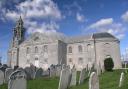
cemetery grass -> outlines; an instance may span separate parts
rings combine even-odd
[[[122,72],[121,70],[117,70],[112,72],[107,72],[103,73],[100,77],[100,89],[128,89],[128,73],[126,74],[125,72],[125,79],[122,87],[120,88],[118,88],[119,81],[121,72]],[[40,78],[33,80],[29,80],[27,83],[27,89],[58,89],[59,79],[60,78]],[[83,84],[71,87],[68,89],[89,89],[88,86],[88,81],[90,79],[88,79],[86,80],[85,80]],[[7,89],[7,85],[5,84],[1,86],[0,85],[0,89]],[[79,74],[78,72],[77,81],[78,81]]]
[[[118,88],[119,81],[120,79],[120,75],[122,71],[123,70],[115,70],[111,72],[104,72],[100,77],[99,75],[100,79],[99,82],[100,80],[100,89],[128,89],[128,73],[125,73],[125,77],[123,85],[121,88]],[[88,87],[89,84],[88,83],[89,79],[85,80],[83,84],[79,85],[69,88],[70,89],[89,89],[89,85]]]

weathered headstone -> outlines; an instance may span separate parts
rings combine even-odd
[[[35,72],[29,67],[27,67],[24,69],[27,76],[27,80],[32,79],[34,79],[34,76]]]
[[[89,89],[99,89],[99,80],[98,76],[96,72],[92,72],[90,76],[89,83]]]
[[[4,82],[4,72],[0,70],[0,84],[1,86]]]
[[[91,68],[92,69],[89,69],[88,75],[89,77],[91,73],[96,71],[94,67],[94,64]]]
[[[70,70],[66,68],[67,69],[62,69],[61,73],[60,78],[58,89],[67,89],[69,87],[70,81],[71,77],[70,79],[71,75]]]
[[[24,69],[19,67],[20,68],[18,68],[15,70],[26,71]]]
[[[85,68],[81,70],[79,80],[79,84],[82,84],[87,77],[88,79],[88,70],[87,72]]]
[[[13,71],[13,69],[11,68],[7,68],[5,71],[5,83],[8,83],[9,77]]]
[[[61,71],[62,70],[62,66],[57,66],[56,69],[56,76],[59,77],[60,77]]]
[[[45,72],[44,70],[42,76],[45,77],[49,77],[50,75],[49,74],[49,70],[45,70]]]
[[[35,73],[34,78],[38,78],[42,77],[43,71],[42,67],[41,69],[40,67]]]
[[[73,68],[71,70],[71,79],[70,86],[75,86],[76,85],[76,81],[77,73],[75,66],[73,66]]]
[[[122,87],[124,80],[124,73],[122,72],[120,77],[119,86],[120,87]]]
[[[11,74],[9,78],[8,89],[27,89],[27,86],[26,75],[24,71],[17,70]]]
[[[50,75],[50,77],[55,77],[56,75],[57,68],[55,66],[51,66],[49,69]]]

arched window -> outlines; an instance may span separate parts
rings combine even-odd
[[[28,46],[27,49],[26,54],[29,54],[30,52],[30,48]]]
[[[82,46],[80,44],[78,47],[78,51],[81,52],[83,51]]]
[[[72,48],[71,45],[68,49],[68,53],[72,53]]]
[[[46,45],[44,45],[44,49],[43,47],[44,52],[48,52],[48,46]]]
[[[35,47],[35,53],[38,53],[38,47]]]

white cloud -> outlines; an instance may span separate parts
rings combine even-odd
[[[128,11],[127,11],[120,17],[124,20],[122,21],[128,22]]]
[[[49,31],[53,32],[57,32],[56,31],[59,27],[56,23],[56,21],[60,20],[62,17],[61,12],[58,7],[57,4],[56,4],[51,0],[25,0],[27,1],[22,2],[15,6],[17,8],[14,10],[10,10],[7,8],[1,8],[3,9],[2,14],[4,14],[5,18],[15,21],[20,17],[18,16],[22,16],[22,19],[23,17],[25,24],[26,29],[27,27],[28,33],[39,32],[51,32]],[[44,21],[47,20],[47,22]]]
[[[21,15],[25,17],[23,18],[49,18],[60,19],[61,17],[61,13],[58,8],[57,6],[53,1],[49,0],[34,0],[30,1],[32,0],[28,0],[24,2],[23,2],[16,6],[16,7],[18,11],[13,11],[7,10],[6,15],[8,18],[13,18],[11,19],[17,18],[14,16],[18,16]]]
[[[92,24],[85,29],[86,30],[90,31],[91,32],[106,32],[110,33],[115,36],[119,39],[123,39],[125,37],[125,33],[126,29],[124,25],[120,23],[115,23],[112,18],[107,18],[109,19],[102,19],[98,21],[97,22]]]
[[[85,19],[84,15],[83,15],[79,13],[77,13],[76,16],[77,21],[80,22],[84,22],[85,20]]]
[[[39,25],[36,25],[39,23],[35,22],[27,22],[29,23],[28,26],[29,26],[28,31],[29,34],[36,32],[45,33],[50,33],[54,32],[52,33],[58,32],[55,30],[59,29],[59,27],[56,23],[52,22],[48,24],[44,23],[43,23]]]
[[[102,19],[93,24],[89,26],[89,28],[93,29],[105,26],[109,25],[113,23],[113,18],[109,18],[105,19]]]

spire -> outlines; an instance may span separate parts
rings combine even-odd
[[[19,22],[23,22],[22,17],[20,15]]]
[[[17,22],[16,27],[20,27],[23,26],[23,21],[21,15],[19,19]]]

